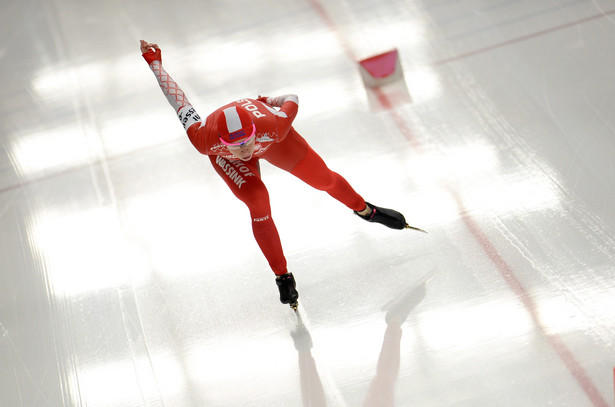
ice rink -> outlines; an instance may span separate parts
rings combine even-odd
[[[91,407],[449,406],[614,406],[615,312],[615,2],[604,0],[429,0],[145,1],[7,0],[0,15],[0,95],[0,407],[86,406]],[[332,169],[343,175],[368,202],[402,211],[410,223],[430,232],[399,231],[364,222],[338,202],[262,160],[263,178],[269,189],[274,216],[300,296],[299,315],[279,302],[274,277],[252,236],[249,213],[215,173],[208,159],[193,148],[139,51],[140,38],[161,45],[164,65],[202,116],[235,99],[296,93],[301,101],[294,125]],[[356,61],[393,49],[399,50],[404,79],[377,90],[364,87]]]

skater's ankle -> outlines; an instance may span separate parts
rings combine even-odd
[[[364,217],[370,214],[371,214],[373,209],[366,203],[366,207],[362,211],[358,211],[357,214]]]

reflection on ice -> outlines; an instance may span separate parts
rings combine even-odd
[[[110,207],[101,207],[73,213],[55,212],[43,212],[37,217],[31,232],[32,243],[38,248],[44,257],[47,273],[55,294],[62,296],[78,295],[91,291],[128,284],[131,278],[126,267],[126,245],[115,210]]]
[[[439,352],[447,351],[458,356],[460,350],[475,346],[479,343],[487,344],[505,338],[525,338],[528,332],[535,329],[533,321],[519,302],[512,299],[504,299],[487,301],[483,299],[481,304],[459,304],[451,308],[425,311],[419,315],[419,325],[426,344],[432,349]]]
[[[78,126],[64,126],[58,128],[25,135],[17,140],[11,147],[13,161],[17,171],[23,176],[32,176],[60,170],[79,165],[83,165],[96,159],[99,150],[97,145],[89,145],[82,128]]]
[[[366,393],[363,407],[394,407],[394,393],[400,365],[400,349],[402,334],[402,325],[408,317],[411,311],[426,297],[426,284],[430,276],[424,280],[407,288],[396,298],[384,306],[386,326],[374,377]],[[322,407],[327,406],[326,392],[318,370],[316,362],[312,354],[313,340],[308,329],[305,325],[300,311],[298,315],[297,325],[291,333],[295,347],[298,353],[303,407]],[[364,353],[366,349],[357,348],[356,352]],[[375,330],[381,336],[381,330]]]

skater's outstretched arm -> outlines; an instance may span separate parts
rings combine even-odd
[[[187,132],[190,127],[201,122],[201,118],[190,103],[184,93],[178,85],[164,69],[162,63],[161,50],[157,44],[140,40],[140,48],[143,56],[149,65],[157,80],[160,87],[167,99],[178,115],[180,121]]]

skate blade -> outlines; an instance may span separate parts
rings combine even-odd
[[[294,312],[297,313],[298,311],[298,301],[290,304],[289,305]]]
[[[420,232],[427,233],[426,231],[417,227],[412,226],[406,223],[405,228],[418,231]]]

